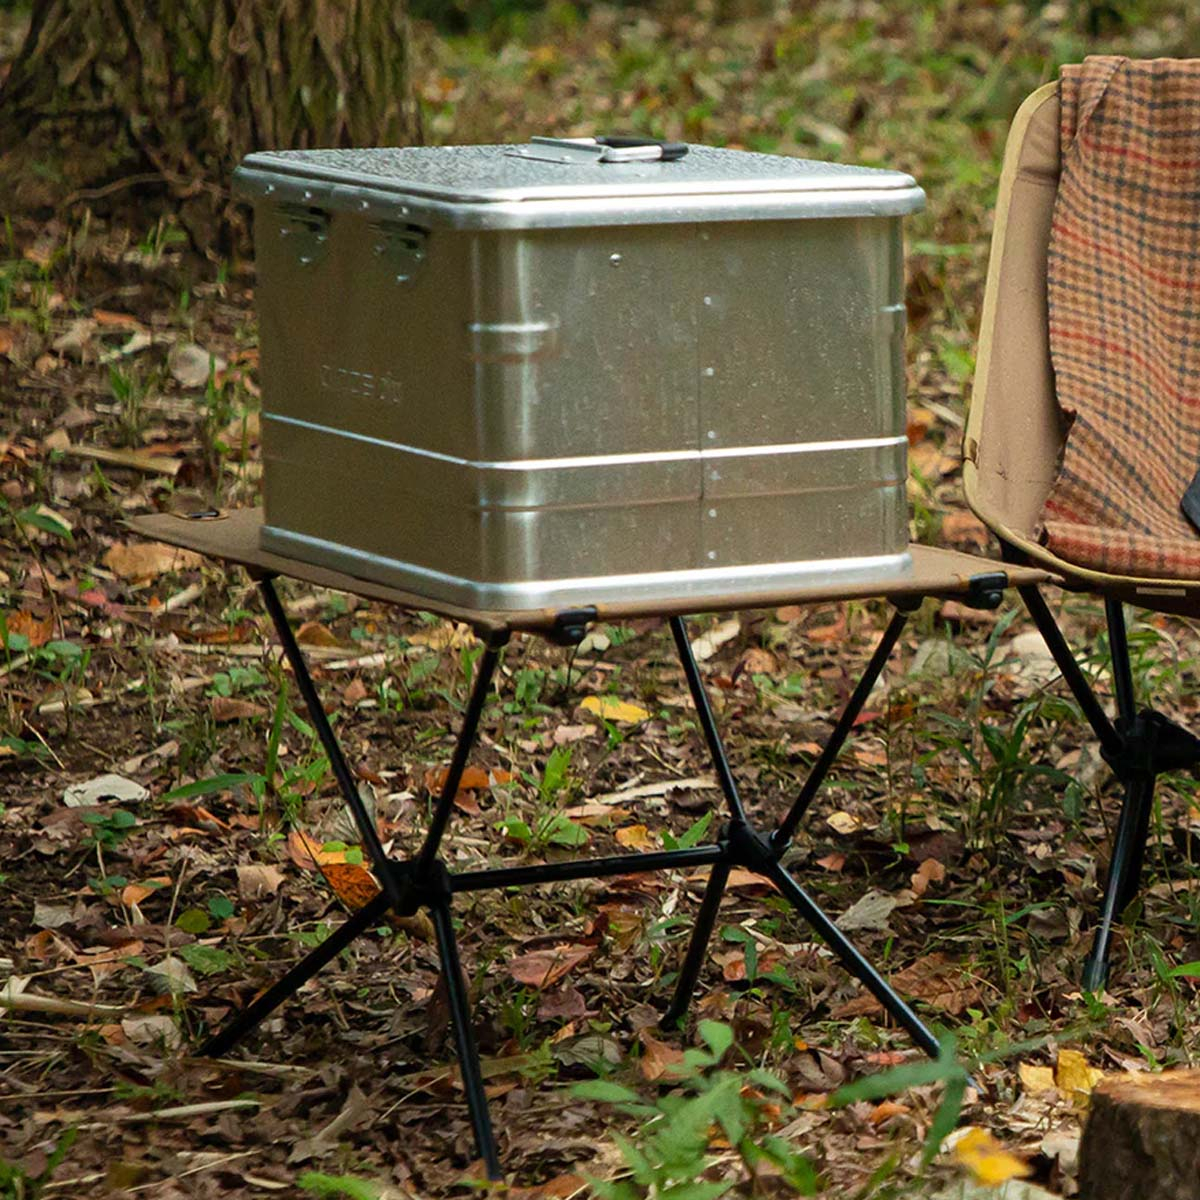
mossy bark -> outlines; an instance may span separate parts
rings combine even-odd
[[[122,171],[138,170],[119,151],[127,151],[161,179],[186,212],[198,218],[206,212],[237,228],[243,219],[229,201],[229,175],[243,156],[254,149],[362,145],[401,145],[420,140],[419,116],[409,79],[409,33],[405,0],[44,0],[35,5],[29,33],[0,93],[0,146],[18,139],[56,137],[63,146],[96,146],[96,139],[109,138],[109,179],[82,180],[66,171],[72,185],[114,183]]]

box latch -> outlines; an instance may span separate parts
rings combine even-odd
[[[321,209],[299,204],[285,204],[279,205],[278,211],[280,220],[279,237],[287,243],[300,266],[311,266],[323,257],[327,244],[329,224],[329,214]]]
[[[374,238],[373,251],[376,258],[390,274],[396,284],[408,283],[425,259],[428,230],[415,224],[384,220],[371,226]]]

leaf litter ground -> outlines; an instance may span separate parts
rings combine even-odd
[[[56,1196],[299,1196],[305,1171],[366,1179],[396,1195],[457,1195],[476,1170],[427,920],[386,923],[347,952],[226,1063],[190,1057],[204,1033],[296,961],[374,887],[248,581],[238,573],[130,538],[120,521],[133,512],[254,502],[259,482],[256,339],[249,272],[197,262],[158,219],[148,233],[130,213],[11,214],[0,325],[3,520],[0,787],[0,1158]],[[982,1090],[967,1093],[961,1140],[928,1169],[919,1153],[941,1095],[936,1084],[830,1108],[824,1098],[848,1081],[915,1059],[909,1046],[759,880],[735,874],[694,1010],[733,1029],[732,1067],[768,1066],[790,1090],[772,1127],[814,1165],[827,1195],[931,1194],[944,1178],[1003,1176],[1016,1154],[1041,1184],[1071,1195],[1080,1116],[1096,1074],[1190,1062],[1194,1052],[1198,813],[1191,779],[1164,780],[1144,904],[1120,936],[1109,993],[1089,1000],[1077,988],[1118,796],[1022,616],[929,603],[914,623],[793,851],[793,868],[931,1022],[953,1030]],[[522,138],[561,112],[583,124],[608,104],[614,120],[660,133],[905,166],[924,179],[932,198],[909,260],[915,534],[929,541],[987,553],[987,534],[961,507],[957,449],[996,158],[1011,106],[1052,60],[1090,49],[1084,33],[1046,19],[1015,33],[1007,9],[953,8],[935,30],[907,9],[860,44],[848,6],[828,4],[809,18],[556,10],[513,30],[495,55],[486,35],[423,43],[422,90],[435,139]],[[698,872],[472,899],[456,908],[493,1110],[516,1195],[567,1196],[624,1167],[611,1134],[639,1135],[640,1121],[568,1090],[601,1074],[653,1098],[677,1090],[676,1066],[696,1036],[656,1030],[704,880]],[[600,630],[576,655],[521,638],[508,651],[446,849],[458,866],[654,848],[703,834],[716,797],[665,629],[645,622]],[[450,750],[475,645],[466,630],[298,584],[282,593],[386,840],[412,848]],[[797,788],[884,625],[883,605],[857,604],[696,619],[692,632],[752,810],[779,815]],[[1189,623],[1144,615],[1132,628],[1139,687],[1184,723],[1196,719],[1197,638]],[[714,1132],[709,1173],[744,1194],[793,1194],[777,1170],[748,1171]],[[1062,614],[1074,644],[1106,657],[1097,606],[1072,598]],[[1005,54],[1018,85],[987,72],[979,46]],[[813,37],[831,49],[820,73],[804,60]],[[1164,16],[1155,53],[1187,30]],[[889,92],[871,73],[886,59],[900,71]]]

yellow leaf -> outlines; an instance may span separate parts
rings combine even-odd
[[[1018,1068],[1021,1083],[1025,1091],[1031,1093],[1042,1093],[1056,1090],[1054,1070],[1049,1067],[1021,1063]]]
[[[968,1169],[977,1182],[986,1186],[996,1186],[1009,1180],[1030,1175],[1032,1170],[1027,1163],[1004,1148],[1002,1144],[983,1128],[969,1127],[962,1131],[952,1148],[952,1154],[956,1161]]]
[[[1078,1051],[1066,1049],[1059,1052],[1055,1070],[1055,1084],[1063,1096],[1079,1107],[1086,1107],[1093,1087],[1103,1078],[1103,1072],[1088,1065],[1086,1057]]]
[[[613,697],[606,696],[588,696],[582,701],[581,708],[595,714],[603,719],[623,723],[637,723],[649,719],[650,713],[646,710]]]
[[[624,827],[617,830],[615,836],[617,842],[624,847],[642,850],[648,850],[654,848],[655,844],[644,824],[636,824],[631,826]]]

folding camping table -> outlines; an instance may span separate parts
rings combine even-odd
[[[1049,578],[1042,569],[996,564],[956,552],[913,544],[911,576],[901,582],[819,584],[787,592],[740,593],[705,608],[717,611],[885,597],[897,610],[793,804],[773,829],[759,828],[748,813],[728,759],[686,630],[687,603],[661,600],[515,612],[469,610],[259,549],[260,509],[241,510],[138,517],[129,522],[138,534],[244,567],[258,585],[312,721],[381,886],[381,892],[217,1032],[203,1047],[204,1054],[221,1056],[388,911],[408,916],[425,907],[432,919],[462,1077],[476,1142],[490,1178],[502,1178],[451,915],[455,894],[704,866],[711,870],[663,1027],[675,1026],[687,1013],[731,870],[739,866],[768,880],[925,1053],[936,1057],[939,1043],[926,1026],[781,863],[785,852],[862,709],[909,617],[926,596],[953,597],[973,607],[996,608],[1007,586],[1028,586]],[[652,615],[667,618],[725,804],[726,821],[715,843],[688,848],[453,872],[439,855],[463,771],[476,736],[502,647],[515,632],[539,636],[561,645],[579,644],[590,623],[619,621]],[[421,846],[407,858],[388,857],[328,719],[272,581],[282,575],[411,610],[425,610],[470,625],[484,645],[452,759]]]

